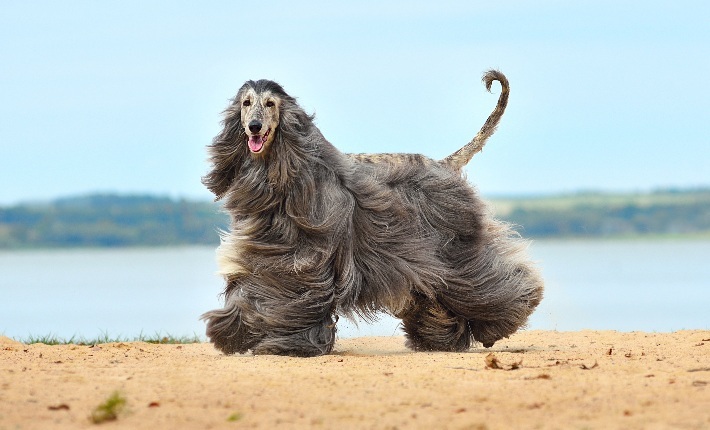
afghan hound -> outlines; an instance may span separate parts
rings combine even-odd
[[[508,102],[509,84],[502,72],[490,71],[482,77],[488,91],[496,79],[503,88],[496,107],[473,140],[441,162],[416,154],[343,154],[322,136],[314,121],[280,85],[270,80],[246,81],[224,113],[223,128],[208,147],[212,169],[202,180],[230,216],[230,232],[222,232],[217,254],[220,274],[225,278],[224,307],[202,314],[210,341],[225,354],[242,353],[315,356],[332,352],[338,317],[373,319],[382,311],[402,320],[407,346],[416,351],[465,351],[476,341],[488,347],[522,327],[542,298],[543,280],[526,255],[526,243],[508,225],[493,218],[485,204],[460,171],[493,133]]]

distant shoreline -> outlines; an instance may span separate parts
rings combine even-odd
[[[33,203],[0,208],[0,250],[71,248],[169,247],[191,245],[218,246],[219,240],[218,231],[228,229],[228,216],[222,211],[219,203],[178,199],[147,195],[92,194],[83,196],[64,198],[41,204]],[[710,187],[697,189],[657,191],[650,193],[580,193],[530,197],[486,199],[498,217],[515,225],[523,237],[535,240],[597,240],[682,240],[710,238]]]
[[[572,236],[548,237],[528,237],[523,233],[523,239],[528,241],[532,246],[536,243],[571,243],[580,242],[595,243],[636,242],[640,243],[647,242],[703,242],[710,241],[710,231],[697,234],[677,235],[670,234],[625,236],[586,236],[582,237]],[[145,250],[154,251],[185,248],[185,249],[194,248],[216,249],[219,244],[218,242],[213,244],[195,243],[165,244],[154,245],[144,244],[113,246],[80,245],[76,246],[45,246],[39,245],[10,247],[6,248],[0,247],[0,254],[8,252],[28,252],[93,251],[136,251]]]

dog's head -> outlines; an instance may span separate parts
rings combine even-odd
[[[242,87],[234,100],[234,104],[239,106],[241,123],[245,134],[247,146],[250,152],[256,156],[261,156],[267,153],[272,142],[279,124],[280,110],[282,99],[286,94],[280,86],[274,82],[265,80],[249,81]]]
[[[300,137],[312,122],[313,117],[306,114],[298,105],[295,99],[287,94],[278,83],[268,80],[250,81],[242,86],[224,113],[223,130],[213,141],[209,148],[213,170],[201,180],[220,200],[229,189],[241,165],[250,158],[257,162],[267,162],[280,145],[284,152],[287,141],[292,145],[300,141]]]

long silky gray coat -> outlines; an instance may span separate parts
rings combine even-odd
[[[408,346],[415,350],[461,351],[469,348],[473,339],[488,347],[522,327],[542,297],[543,281],[525,254],[526,243],[505,224],[494,219],[476,191],[461,175],[461,169],[494,131],[508,100],[508,82],[500,72],[492,71],[483,76],[488,88],[495,79],[504,87],[498,105],[474,141],[441,162],[411,154],[350,155],[341,153],[321,135],[312,118],[277,84],[269,80],[247,81],[225,112],[222,131],[209,146],[212,168],[202,181],[223,203],[231,219],[231,230],[223,234],[218,253],[221,274],[225,277],[224,308],[204,313],[209,338],[222,352],[311,356],[329,353],[334,346],[337,316],[372,318],[381,311],[402,319]]]

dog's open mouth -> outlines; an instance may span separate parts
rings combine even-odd
[[[248,144],[250,151],[254,153],[258,153],[262,151],[265,143],[268,139],[271,129],[269,129],[262,135],[253,135],[249,136]]]

